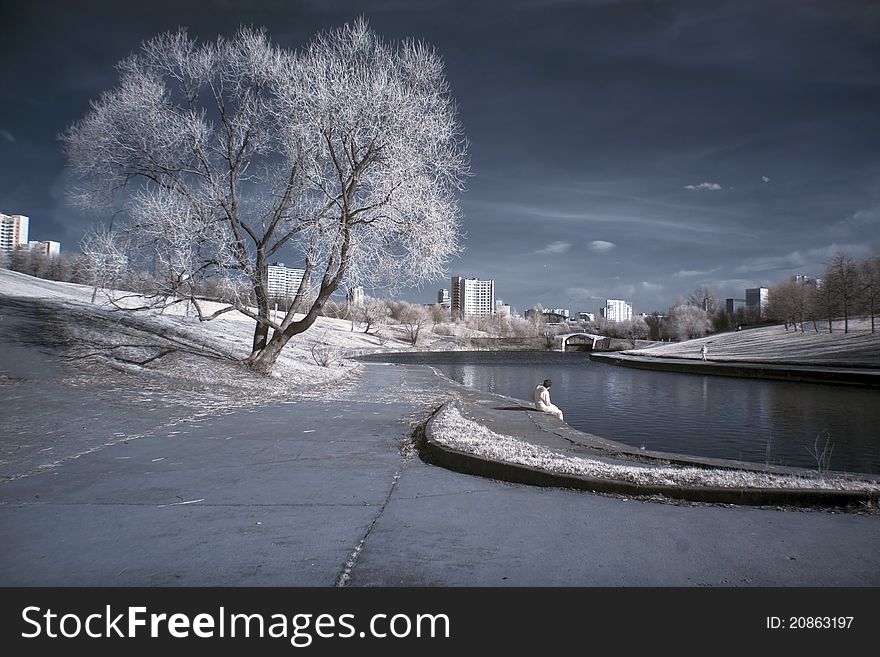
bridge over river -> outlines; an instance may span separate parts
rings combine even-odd
[[[576,342],[580,345],[584,345],[591,341],[591,349],[595,350],[599,341],[606,339],[606,336],[597,335],[584,332],[575,332],[573,333],[563,334],[555,336],[555,340],[559,343],[559,350],[564,352],[569,344],[569,341],[573,338],[583,338],[585,342]]]

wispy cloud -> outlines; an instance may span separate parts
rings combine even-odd
[[[563,290],[564,296],[578,302],[582,302],[599,300],[605,298],[601,292],[601,291],[589,288],[577,287],[568,287]]]
[[[718,191],[722,189],[721,185],[717,183],[711,182],[704,182],[697,185],[688,185],[683,188],[693,190],[699,190]]]
[[[0,137],[9,142],[13,144],[16,140],[13,134],[8,131],[4,129],[0,129]]]
[[[681,270],[672,275],[679,278],[687,278],[691,277],[704,276],[716,272],[721,268],[714,268],[709,270]]]
[[[847,222],[857,227],[862,227],[869,226],[880,223],[880,204],[873,207],[857,211],[852,216],[848,218]]]
[[[750,259],[735,269],[735,273],[746,273],[783,270],[789,270],[818,265],[823,266],[829,262],[837,253],[845,253],[853,257],[861,257],[868,254],[872,248],[866,244],[831,244],[826,247],[811,249],[804,251],[796,250],[780,256],[767,256]]]
[[[770,178],[766,176],[762,176],[762,180],[764,183],[768,183],[770,182]]]
[[[589,246],[590,250],[601,253],[610,251],[616,247],[616,244],[612,242],[601,240],[595,240],[591,242],[590,241]]]
[[[657,292],[664,289],[664,285],[653,283],[646,281],[641,281],[641,287],[642,291],[647,292]]]
[[[571,248],[571,243],[563,241],[556,241],[548,244],[543,248],[535,252],[538,254],[546,255],[557,254],[561,254],[566,252]]]

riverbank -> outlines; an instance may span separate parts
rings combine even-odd
[[[160,399],[178,409],[173,413],[183,418],[195,411],[199,416],[297,399],[322,399],[346,389],[356,390],[364,365],[344,357],[352,352],[368,350],[363,346],[373,337],[351,332],[348,321],[323,319],[303,340],[293,341],[282,356],[272,377],[259,377],[242,368],[239,362],[247,350],[252,323],[232,316],[203,325],[182,314],[128,313],[112,310],[84,301],[91,289],[33,279],[13,275],[13,291],[30,297],[4,298],[10,318],[15,314],[28,315],[26,328],[17,329],[25,344],[8,346],[0,373],[8,384],[35,378],[32,346],[55,351],[72,367],[65,369],[64,384],[87,386],[96,377],[106,384],[136,390],[137,405],[143,407]],[[10,444],[4,448],[13,463],[28,463],[32,469],[48,465],[38,461],[44,446],[38,440],[29,442],[35,449]],[[53,464],[101,446],[68,441],[49,446]],[[693,499],[706,499],[687,492],[694,486],[692,472],[669,471],[665,485],[679,487]],[[314,346],[341,350],[327,368],[319,365],[314,359]],[[530,443],[531,421],[511,427],[510,434]],[[551,478],[571,474],[565,471],[571,464],[554,462],[546,467]],[[384,342],[372,350],[402,351],[398,346]],[[781,489],[789,486],[784,481],[766,482],[765,487]],[[706,466],[730,470],[729,464],[702,463]],[[489,418],[482,425],[488,427],[499,418]],[[506,463],[502,451],[492,457]],[[559,486],[571,485],[562,479],[555,479]],[[436,409],[442,397],[435,397],[432,406]],[[670,463],[670,454],[661,458]],[[645,460],[644,452],[635,459]],[[502,434],[495,441],[503,444]],[[14,422],[17,415],[5,418]]]
[[[527,423],[553,421],[529,411],[494,408],[522,405],[452,383],[423,366],[360,364],[344,368],[351,376],[275,397],[272,378],[239,404],[236,386],[195,385],[190,377],[171,385],[171,375],[113,368],[85,358],[67,359],[63,342],[50,347],[40,341],[46,326],[43,307],[29,302],[0,312],[0,364],[11,375],[1,382],[6,407],[1,421],[3,476],[0,485],[0,586],[178,586],[585,587],[880,586],[880,517],[866,504],[857,512],[840,513],[826,509],[687,503],[620,493],[601,495],[572,490],[560,481],[542,489],[437,467],[419,459],[411,438],[437,408],[459,402],[465,417],[500,435],[525,436]],[[550,424],[540,435],[564,447],[567,428]],[[236,373],[235,363],[217,358],[219,370]]]
[[[871,333],[869,318],[854,318],[849,321],[848,333],[844,333],[844,321],[835,321],[830,332],[827,323],[818,325],[815,330],[809,325],[803,332],[790,326],[774,325],[716,334],[681,342],[669,343],[658,343],[646,348],[623,350],[621,354],[659,359],[670,358],[688,361],[702,361],[702,346],[707,347],[707,359],[714,363],[753,363],[807,367],[867,368],[880,369],[880,333]]]
[[[559,487],[540,488],[473,476],[430,465],[415,456],[409,437],[437,401],[449,401],[460,388],[436,376],[426,367],[366,364],[353,388],[327,390],[323,396],[213,413],[168,425],[168,406],[160,399],[139,413],[121,416],[113,409],[128,408],[129,389],[104,387],[96,378],[83,387],[69,387],[41,378],[14,387],[51,388],[59,420],[48,437],[58,444],[85,434],[126,434],[78,456],[0,484],[0,582],[3,586],[448,587],[601,587],[880,586],[880,517],[870,514],[738,505],[676,504],[618,494],[596,495]],[[37,438],[42,414],[28,413],[19,427]],[[130,415],[144,421],[144,427],[130,427]]]
[[[652,370],[692,374],[805,382],[813,382],[875,387],[880,387],[880,368],[860,367],[836,367],[816,365],[728,361],[709,359],[705,361],[693,358],[678,358],[671,356],[657,356],[645,355],[646,349],[638,352],[603,353],[590,353],[590,360],[621,366]]]

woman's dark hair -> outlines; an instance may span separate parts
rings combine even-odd
[[[552,385],[552,381],[550,379],[546,379],[545,381],[544,379],[543,386],[545,387],[549,387]]]

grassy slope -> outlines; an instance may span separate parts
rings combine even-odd
[[[362,366],[346,356],[373,351],[405,351],[413,349],[406,340],[401,327],[385,327],[386,338],[382,340],[345,320],[320,317],[309,331],[291,340],[280,357],[270,378],[257,376],[244,369],[239,362],[250,353],[254,321],[238,312],[229,312],[210,322],[199,322],[193,311],[187,315],[185,303],[164,311],[124,312],[114,308],[102,291],[92,304],[93,287],[48,281],[0,268],[0,295],[32,301],[45,320],[47,340],[70,361],[92,372],[127,375],[135,374],[158,385],[194,386],[204,388],[223,388],[225,392],[245,396],[280,396],[350,380]],[[318,342],[338,356],[329,368],[316,363],[311,351]],[[452,339],[433,335],[426,329],[420,348],[441,348]],[[114,293],[116,303],[136,305],[139,300]],[[204,303],[205,311],[212,312],[219,304]]]
[[[816,334],[811,324],[807,324],[805,333],[778,325],[718,334],[678,343],[665,343],[642,349],[629,350],[622,353],[649,356],[701,359],[700,349],[705,343],[708,347],[708,359],[722,361],[744,361],[793,364],[880,367],[880,333],[871,334],[869,320],[861,319],[851,320],[849,333],[843,334],[843,322],[834,322],[834,333],[828,333],[827,322],[819,327],[820,332]]]

